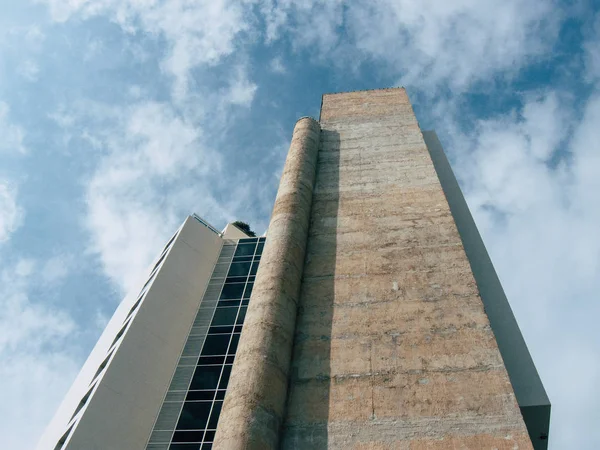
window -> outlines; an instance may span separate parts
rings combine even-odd
[[[236,322],[236,318],[238,311],[238,307],[219,307],[215,309],[215,312],[210,326],[215,326],[234,325]]]
[[[185,402],[177,425],[177,430],[202,430],[206,428],[212,404],[211,402]]]
[[[249,274],[251,263],[249,262],[241,262],[237,263],[232,263],[229,269],[228,276],[228,277],[239,276],[245,276]]]
[[[195,371],[190,385],[190,390],[213,390],[217,388],[219,382],[219,378],[221,373],[222,366],[218,365],[212,366],[198,366]]]
[[[234,257],[247,256],[252,256],[255,252],[256,244],[255,242],[253,243],[238,244],[238,245],[235,252]]]
[[[242,294],[244,291],[245,283],[235,283],[233,284],[226,284],[224,285],[220,295],[220,299],[237,299],[242,298]]]
[[[230,335],[219,335],[209,335],[207,336],[202,349],[201,355],[226,355],[228,346],[230,339]]]

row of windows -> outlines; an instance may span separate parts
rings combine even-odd
[[[251,238],[238,241],[231,264],[219,264],[214,273],[227,274],[218,302],[193,375],[169,449],[174,450],[203,450],[211,448],[222,404],[224,398],[248,305],[264,244],[265,238]]]

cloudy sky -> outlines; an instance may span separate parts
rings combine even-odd
[[[295,119],[305,115],[318,116],[321,93],[403,85],[407,88],[423,130],[435,128],[459,178],[553,404],[551,449],[600,449],[600,326],[600,5],[595,1],[511,0],[362,0],[345,2],[329,0],[0,0],[0,399],[0,439],[3,450],[32,448],[124,293],[138,282],[147,265],[187,214],[194,211],[219,228],[234,219],[245,219],[261,232],[266,226]]]

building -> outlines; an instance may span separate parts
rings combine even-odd
[[[404,88],[323,95],[320,119],[302,118],[296,123],[264,246],[260,239],[251,240],[230,226],[222,234],[190,217],[167,246],[139,297],[128,297],[118,309],[49,429],[39,449],[146,449],[150,450],[325,449],[547,449],[550,403],[455,178],[434,132],[421,132]],[[236,318],[219,310],[226,307],[237,308]],[[250,301],[246,291],[241,285],[254,287]]]

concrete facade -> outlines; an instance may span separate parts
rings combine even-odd
[[[377,449],[426,449],[468,448],[529,449],[531,444],[457,229],[405,90],[401,89],[324,95],[321,113],[321,139],[308,242],[295,336],[292,370],[282,448]]]

